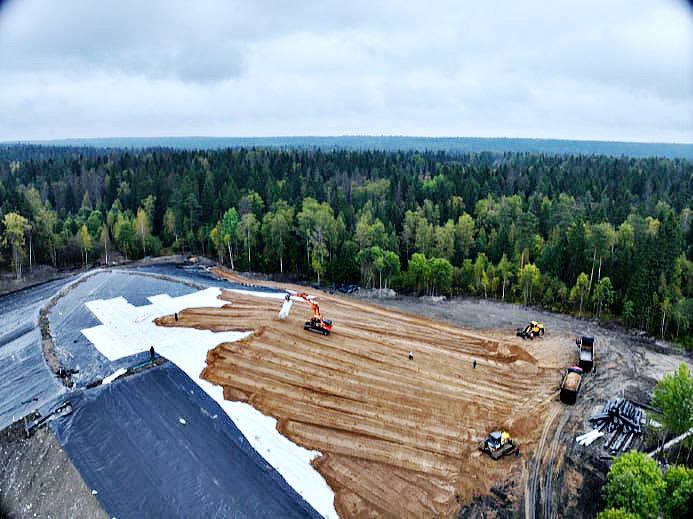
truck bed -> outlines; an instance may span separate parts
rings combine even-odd
[[[564,379],[562,386],[562,388],[568,391],[577,392],[581,381],[581,376],[576,373],[568,373]]]

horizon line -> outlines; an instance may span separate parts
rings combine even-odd
[[[642,144],[685,146],[693,146],[693,142],[651,141],[639,140],[609,140],[590,138],[538,137],[478,136],[461,135],[437,136],[390,134],[348,134],[312,135],[308,134],[302,135],[239,136],[193,135],[128,136],[71,137],[42,138],[38,139],[17,139],[0,141],[0,144],[38,144],[74,141],[125,140],[175,140],[180,139],[251,140],[312,139],[347,139],[351,138],[402,139],[420,140],[424,139],[433,140],[499,140],[522,141],[557,141],[595,143]]]

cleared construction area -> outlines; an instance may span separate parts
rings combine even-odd
[[[448,324],[368,304],[357,300],[316,293],[324,316],[334,320],[334,329],[329,337],[305,332],[302,325],[311,312],[307,304],[295,303],[287,320],[277,319],[282,300],[257,294],[221,291],[226,304],[220,308],[191,308],[156,320],[157,325],[187,327],[216,331],[253,330],[252,335],[240,341],[220,344],[208,353],[203,378],[222,387],[227,400],[247,402],[263,413],[276,418],[278,431],[299,445],[323,453],[312,462],[335,492],[335,509],[343,517],[400,516],[452,517],[462,504],[508,480],[510,473],[518,481],[525,477],[524,462],[541,434],[543,421],[556,405],[557,374],[574,352],[550,342],[494,338]],[[506,428],[520,444],[523,455],[494,461],[478,452],[478,444],[492,429]],[[234,282],[248,282],[231,273],[216,271]],[[280,289],[301,288],[266,283]]]

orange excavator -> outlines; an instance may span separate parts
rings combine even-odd
[[[301,298],[311,305],[312,315],[310,320],[304,322],[304,330],[322,334],[326,336],[329,335],[333,327],[333,321],[322,317],[319,306],[314,300],[314,296],[311,296],[305,293],[293,293],[295,297]],[[290,293],[286,295],[286,300],[289,301],[292,294]]]

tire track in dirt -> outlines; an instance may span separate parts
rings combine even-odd
[[[538,444],[533,457],[530,470],[528,477],[524,503],[525,515],[525,519],[535,519],[536,515],[536,500],[537,486],[539,475],[539,469],[542,464],[541,462],[549,433],[554,422],[560,412],[560,408],[556,407],[547,418]]]
[[[562,432],[571,415],[570,410],[564,409],[563,410],[559,423],[553,436],[550,448],[548,461],[545,471],[544,491],[542,496],[543,504],[543,515],[544,519],[550,519],[552,514],[553,492],[554,473],[558,451],[561,444],[560,439]]]

